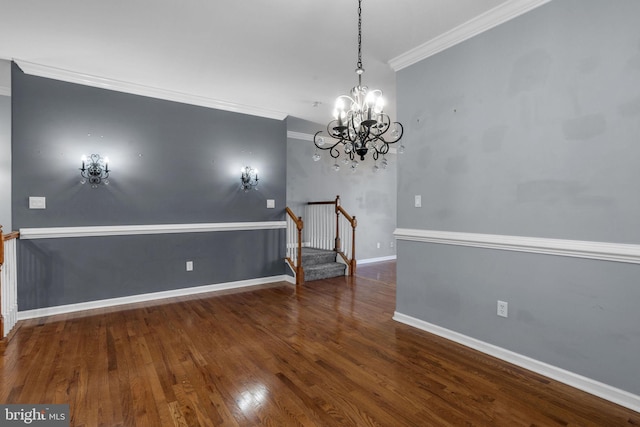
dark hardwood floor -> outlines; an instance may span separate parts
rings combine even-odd
[[[440,426],[479,425],[512,426],[621,426],[640,425],[640,414],[392,320],[395,303],[395,262],[360,266],[355,280],[346,277],[310,282],[298,288],[284,283],[237,292],[216,293],[24,321],[0,357],[0,403],[70,403],[72,426]]]

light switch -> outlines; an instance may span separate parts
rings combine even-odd
[[[271,209],[275,208],[275,200],[273,199],[267,199],[267,208]]]
[[[33,197],[29,197],[29,209],[46,209],[46,198],[44,197],[35,197],[31,196]]]
[[[420,208],[421,206],[421,195],[415,195],[414,200],[414,205],[416,208]]]

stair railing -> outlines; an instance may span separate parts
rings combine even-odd
[[[353,276],[356,270],[355,243],[355,230],[357,226],[357,221],[355,216],[350,216],[340,204],[340,197],[337,195],[335,201],[329,201],[309,202],[306,207],[305,217],[307,218],[307,226],[304,230],[304,237],[306,245],[316,248],[335,251],[343,260],[348,267],[349,275]]]
[[[19,236],[19,232],[13,232],[5,235],[2,231],[2,226],[0,226],[0,340],[4,339],[11,333],[17,322],[17,283],[16,240]]]
[[[356,268],[355,247],[356,243],[355,238],[355,232],[357,225],[357,220],[346,212],[343,207],[339,205],[339,195],[336,200],[336,220],[337,224],[336,229],[336,251],[342,258],[349,268],[349,275],[354,276]]]
[[[302,265],[302,234],[304,226],[302,217],[296,217],[292,210],[288,207],[286,207],[286,211],[287,215],[286,220],[287,224],[286,239],[286,260],[289,264],[294,274],[296,281],[296,285],[304,283],[304,271]]]

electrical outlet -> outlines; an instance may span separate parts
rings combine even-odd
[[[501,317],[508,317],[508,304],[507,302],[498,300],[497,303],[497,315]]]
[[[186,271],[193,271],[193,261],[187,261],[186,264]]]
[[[421,208],[422,205],[421,200],[421,195],[415,195],[414,198],[414,206],[417,208]]]
[[[381,243],[379,242],[377,242],[377,249],[380,249],[381,245]]]
[[[390,248],[394,248],[394,241],[391,241],[390,244]]]

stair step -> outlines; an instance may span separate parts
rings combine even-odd
[[[336,252],[332,251],[313,248],[302,248],[302,264],[305,268],[312,265],[323,264],[331,263],[336,261]]]
[[[305,267],[304,268],[305,277],[305,281],[309,281],[341,276],[345,276],[346,265],[341,263],[335,262],[328,262],[330,263],[315,264]]]

